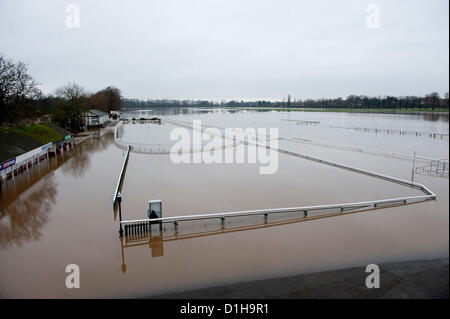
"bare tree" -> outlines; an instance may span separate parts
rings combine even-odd
[[[67,100],[74,100],[86,97],[87,95],[83,87],[82,87],[75,83],[68,83],[68,84],[57,89],[54,91],[56,97]]]
[[[35,99],[40,98],[42,94],[38,87],[38,83],[34,80],[28,72],[27,64],[20,62],[15,63],[11,60],[7,59],[2,55],[0,55],[0,122],[6,119],[14,120],[23,115],[24,114],[20,114],[20,107],[25,105],[29,101]]]
[[[82,120],[83,114],[86,110],[87,99],[88,97],[83,87],[82,87],[75,83],[68,83],[68,84],[55,90],[55,94],[58,100],[57,101],[55,109],[52,115],[52,120],[57,123],[57,124],[74,132],[78,132],[82,127]]]

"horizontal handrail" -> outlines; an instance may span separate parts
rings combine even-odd
[[[295,138],[280,138],[283,140],[300,143],[332,148],[347,150],[358,152],[391,157],[395,158],[413,160],[414,158],[419,161],[426,162],[430,162],[436,159],[419,156],[416,156],[405,154],[398,153],[394,152],[384,151],[356,146],[351,145],[339,144],[332,144],[320,142],[319,141],[307,140],[293,137]]]
[[[119,194],[120,188],[120,186],[122,182],[124,173],[128,160],[130,151],[130,147],[128,145],[128,149],[122,167],[118,180],[115,190],[113,200],[113,206],[116,204],[117,198]]]
[[[436,195],[428,189],[428,188],[421,184],[412,182],[402,179],[386,175],[363,169],[344,164],[323,159],[300,153],[271,146],[266,144],[262,145],[260,143],[256,142],[243,141],[244,144],[252,144],[259,147],[264,147],[267,149],[271,149],[285,154],[294,156],[324,164],[335,167],[370,176],[379,178],[404,185],[422,190],[426,194],[436,197]],[[171,121],[176,123],[176,121],[172,120]]]
[[[267,209],[251,210],[227,212],[218,213],[185,215],[150,219],[149,218],[145,219],[127,220],[121,221],[122,224],[126,224],[148,222],[165,222],[184,221],[191,220],[206,219],[249,216],[256,215],[278,213],[297,212],[308,212],[317,210],[334,209],[341,209],[349,208],[356,209],[370,207],[376,207],[381,204],[406,203],[410,200],[422,201],[431,200],[430,196],[424,195],[420,196],[405,197],[361,202],[355,202],[340,204],[335,204],[297,207],[279,208]]]
[[[420,190],[427,195],[392,198],[377,200],[336,204],[280,208],[251,210],[204,214],[196,214],[177,216],[148,219],[126,220],[121,222],[121,224],[145,223],[160,222],[173,222],[193,220],[219,218],[223,219],[229,217],[249,216],[256,215],[278,213],[297,212],[303,212],[306,214],[311,211],[331,209],[340,209],[341,213],[345,211],[370,207],[376,208],[378,205],[389,204],[396,204],[405,205],[412,201],[414,203],[436,199],[436,195],[428,188],[425,185],[390,176],[327,160],[267,145],[261,145],[257,142],[253,142],[243,141],[244,144],[252,144],[258,147],[263,147],[283,153],[327,165],[347,170],[361,174],[382,179]]]

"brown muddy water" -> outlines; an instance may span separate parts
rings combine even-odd
[[[112,198],[125,152],[114,144],[114,128],[106,128],[71,151],[38,167],[3,186],[0,199],[0,298],[36,298],[129,297],[148,296],[253,280],[285,276],[381,262],[448,257],[449,241],[449,178],[416,175],[414,180],[427,186],[437,194],[437,200],[413,205],[387,208],[304,222],[294,222],[268,227],[247,227],[261,222],[254,217],[233,221],[236,230],[222,233],[209,222],[191,223],[180,227],[180,237],[165,235],[128,242],[118,236],[118,218],[112,207]],[[258,164],[173,164],[168,154],[158,155],[131,153],[123,185],[122,219],[145,219],[149,199],[163,200],[163,216],[340,203],[406,196],[422,195],[417,190],[279,153],[277,173],[270,175],[259,174]],[[169,113],[154,110],[148,114],[185,121],[201,119],[203,123],[223,127],[278,127],[280,137],[300,138],[388,151],[434,158],[448,158],[449,141],[418,136],[363,132],[344,128],[365,127],[448,133],[448,118],[394,115],[305,112],[253,112],[222,110],[184,110]],[[411,179],[412,161],[365,153],[280,140],[278,146],[404,179]],[[123,139],[135,143],[170,143],[171,125],[130,124],[124,127]],[[67,264],[77,264],[80,268],[80,289],[66,289]],[[317,125],[298,125],[296,120],[317,121]],[[170,225],[165,225],[165,234],[171,233]]]

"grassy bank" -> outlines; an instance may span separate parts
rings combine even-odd
[[[70,133],[52,124],[34,124],[32,125],[9,128],[0,130],[0,163],[6,160],[17,156],[40,146],[50,142],[55,142],[64,139],[66,135]]]

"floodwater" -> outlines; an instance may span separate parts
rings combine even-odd
[[[155,230],[152,237],[131,241],[120,239],[117,211],[113,211],[112,198],[125,154],[114,142],[114,127],[104,129],[69,152],[44,162],[2,187],[0,201],[0,298],[19,298],[141,297],[234,283],[383,262],[448,257],[449,245],[449,178],[415,175],[415,181],[424,184],[437,194],[437,200],[411,205],[387,208],[303,222],[296,221],[268,227],[248,227],[262,224],[255,217],[231,221],[230,231],[222,232],[212,220],[180,225],[179,236],[173,236],[173,225],[167,224],[161,234]],[[419,191],[381,180],[282,154],[278,155],[276,174],[259,174],[259,164],[239,164],[173,163],[168,154],[131,153],[122,189],[122,216],[124,220],[145,218],[149,200],[162,199],[164,217],[191,214],[352,202],[406,196],[422,195]],[[387,151],[439,159],[448,158],[449,140],[423,136],[354,131],[355,127],[449,133],[448,117],[425,117],[414,115],[392,115],[308,112],[267,112],[181,109],[168,111],[154,110],[145,113],[165,119],[188,121],[200,119],[203,124],[221,127],[277,127],[279,137],[292,139],[278,141],[280,147],[405,179],[411,179],[412,161],[360,152],[296,142],[294,138]],[[131,143],[173,143],[169,137],[174,125],[138,124],[125,124],[122,139]],[[67,264],[77,264],[80,269],[80,289],[66,289]],[[298,124],[298,120],[321,122],[307,125]]]

